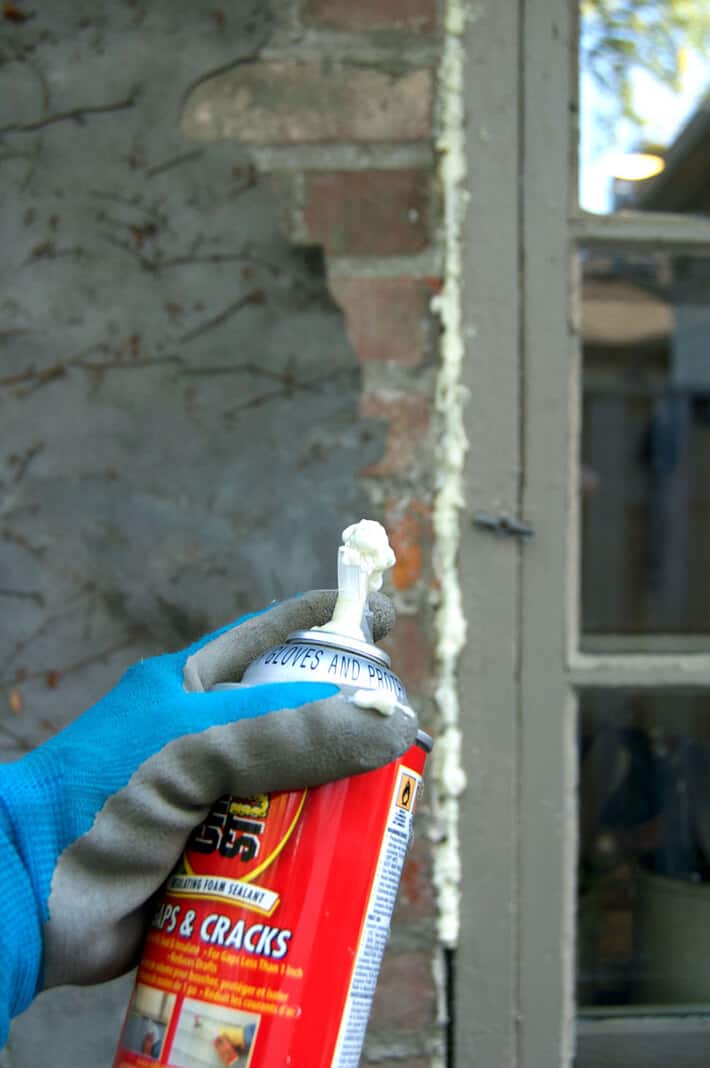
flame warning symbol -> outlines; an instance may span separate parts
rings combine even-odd
[[[417,785],[416,780],[413,776],[403,773],[400,780],[400,785],[398,795],[397,806],[408,811],[412,811],[416,800],[416,789]]]

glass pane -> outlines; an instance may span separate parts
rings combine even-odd
[[[609,254],[583,252],[583,402],[581,455],[582,539],[582,647],[588,651],[692,651],[710,648],[710,305],[710,259],[664,252],[641,254],[616,252]]]
[[[705,214],[710,207],[710,105],[707,98],[710,48],[710,0],[580,0],[580,204],[587,211],[607,213],[622,209]]]
[[[710,1009],[710,695],[589,691],[580,698],[580,833],[578,923],[578,998],[580,1006],[702,1005]]]

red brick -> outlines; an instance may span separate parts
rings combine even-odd
[[[384,957],[370,1019],[370,1026],[410,1032],[424,1030],[434,1022],[436,1010],[436,997],[432,973],[432,961],[430,951],[399,952],[387,951]]]
[[[436,26],[436,0],[307,0],[304,13],[310,19],[331,27],[352,30],[381,29],[403,29],[417,32],[434,30]]]
[[[398,504],[388,509],[385,523],[397,560],[392,573],[392,580],[396,589],[402,590],[410,588],[422,577],[423,566],[429,557],[433,540],[431,507],[423,501],[411,500],[403,504]]]
[[[408,691],[412,694],[427,692],[431,679],[431,646],[416,616],[400,614],[391,632],[381,644],[391,657],[393,666]]]
[[[389,427],[383,456],[377,461],[365,468],[362,473],[367,476],[385,476],[412,473],[415,464],[423,458],[429,447],[427,436],[430,420],[431,405],[424,395],[389,391],[385,393],[369,393],[362,396],[360,404],[362,418],[389,422]]]
[[[429,170],[395,170],[391,171],[336,172],[316,174],[308,179],[305,207],[305,225],[308,239],[323,245],[330,254],[379,255],[416,253],[429,245],[429,191],[431,178]]]
[[[377,142],[396,143],[428,139],[432,129],[433,71],[427,68],[401,72],[383,70],[360,63],[328,60],[279,59],[248,62],[203,80],[188,97],[181,121],[182,132],[189,138],[199,141],[236,139],[248,144],[295,144],[302,143]]]
[[[353,278],[333,277],[330,284],[332,294],[345,313],[348,335],[358,356],[361,361],[391,361],[408,365],[420,364],[428,350],[432,322],[429,310],[431,291],[427,282],[419,279],[403,278]]]
[[[430,845],[425,837],[416,838],[407,856],[402,875],[394,918],[395,923],[402,925],[426,917],[434,917],[436,913],[435,894],[431,879]]]

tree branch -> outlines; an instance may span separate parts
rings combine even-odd
[[[225,308],[215,316],[205,321],[183,335],[178,340],[182,343],[193,341],[198,337],[224,324],[230,318],[244,308],[250,305],[261,305],[265,303],[266,298],[263,290],[254,290]]]
[[[88,116],[113,112],[127,109],[134,106],[138,95],[138,90],[134,89],[128,97],[115,102],[103,105],[87,105],[52,114],[26,124],[13,124],[0,128],[0,135],[8,133],[25,133],[34,132],[52,125],[67,121],[74,121],[81,122]]]

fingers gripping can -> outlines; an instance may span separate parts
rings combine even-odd
[[[415,745],[399,759],[381,769],[313,789],[247,797],[223,796],[192,836],[155,909],[113,1068],[169,1066],[180,1068],[227,1065],[243,1068],[357,1068],[411,830],[415,805],[431,740],[419,731]],[[407,696],[384,651],[365,641],[316,630],[293,633],[284,644],[266,652],[248,669],[242,682],[247,684],[308,678],[337,683],[346,692],[371,691],[375,702],[407,704]]]

